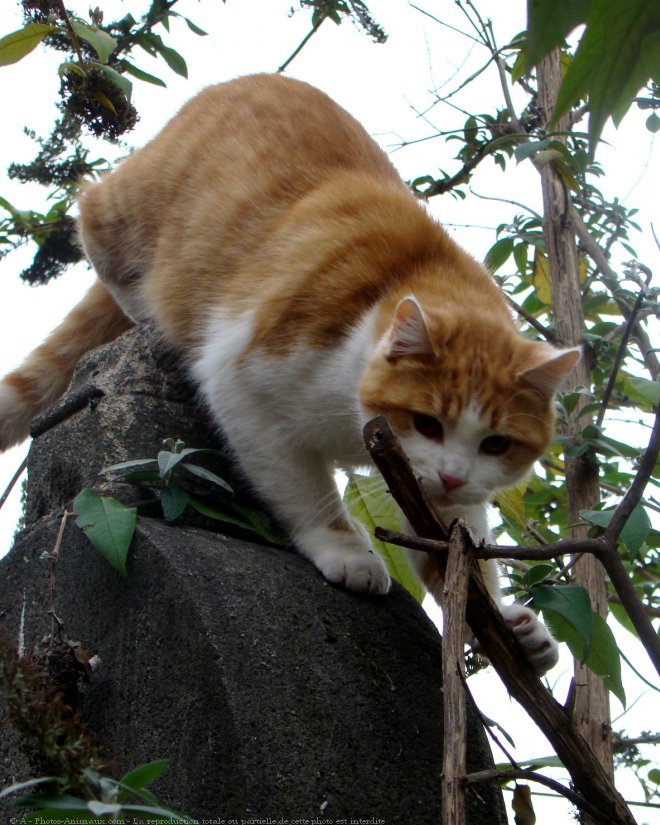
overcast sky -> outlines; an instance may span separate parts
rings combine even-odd
[[[414,9],[405,0],[373,0],[367,4],[390,37],[385,45],[377,45],[348,22],[339,27],[327,21],[286,72],[321,87],[357,117],[388,152],[405,178],[457,169],[452,157],[459,145],[428,139],[394,152],[399,143],[432,136],[434,130],[461,127],[466,116],[444,105],[429,109],[434,87],[446,91],[486,61],[484,51]],[[183,0],[176,8],[210,33],[205,39],[194,36],[182,21],[173,23],[171,36],[163,32],[164,40],[183,54],[189,65],[189,80],[177,77],[161,62],[135,52],[135,64],[167,81],[167,90],[136,82],[133,97],[142,120],[126,140],[135,147],[154,135],[183,102],[203,86],[247,73],[277,70],[311,28],[308,10],[288,16],[293,0],[204,0]],[[54,327],[92,281],[93,275],[80,265],[47,287],[34,290],[19,282],[18,272],[30,262],[32,250],[24,249],[0,262],[0,277],[3,323],[0,327],[0,376],[12,368]],[[34,157],[34,144],[21,134],[25,125],[46,136],[53,121],[58,88],[57,65],[62,55],[40,48],[17,65],[0,69],[3,97],[0,131],[0,167]],[[618,195],[641,209],[640,220],[647,238],[634,238],[641,259],[652,266],[657,257],[648,231],[657,197],[658,163],[651,153],[652,141],[643,126],[645,116],[635,111],[618,133],[607,130],[612,146],[602,147],[599,157],[608,174],[600,186],[608,196]],[[473,197],[462,203],[447,195],[432,202],[432,210],[476,257],[482,257],[495,240],[494,227],[511,219],[516,208]],[[518,199],[540,211],[539,180],[529,163],[509,166],[505,177],[488,160],[472,184],[478,195]],[[548,755],[549,747],[537,738],[526,737],[529,726],[490,677],[475,682],[485,713],[503,724],[520,745],[519,756]],[[525,27],[523,0],[478,0],[477,5],[483,16],[491,15],[500,45]],[[460,103],[471,112],[489,111],[502,94],[493,71]],[[5,181],[0,194],[20,208],[44,207],[43,192]],[[9,546],[19,508],[16,493],[0,514],[0,556]],[[622,720],[633,732],[652,725],[657,701],[648,690],[637,703],[637,722]],[[465,30],[467,23],[453,1],[420,3],[449,24]],[[22,446],[0,457],[0,494],[27,449]],[[568,805],[547,802],[540,822],[569,822]],[[142,10],[138,2],[102,2],[107,19]],[[17,3],[4,3],[1,35],[21,26]],[[566,682],[569,665],[567,657],[550,677]],[[657,811],[637,813],[640,822],[660,823]],[[127,151],[101,146],[98,153],[110,158]],[[85,16],[89,5],[85,1],[66,4]],[[626,651],[642,664],[644,660],[626,640]],[[627,783],[624,792],[640,797],[633,783]],[[633,686],[630,698],[634,700],[641,690]],[[621,711],[614,699],[613,715]]]

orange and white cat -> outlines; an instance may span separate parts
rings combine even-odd
[[[386,594],[391,583],[382,560],[371,552],[368,535],[350,519],[334,485],[333,469],[369,463],[362,438],[362,426],[376,414],[386,414],[421,480],[446,520],[461,514],[479,535],[488,537],[485,505],[495,490],[518,483],[547,447],[553,432],[553,393],[580,354],[525,339],[517,330],[504,299],[488,272],[454,243],[410,193],[382,151],[352,117],[313,86],[279,76],[257,75],[208,88],[187,104],[153,141],[124,161],[99,183],[84,187],[80,201],[79,237],[100,279],[46,342],[0,384],[0,449],[27,437],[30,420],[64,392],[78,359],[91,348],[113,339],[133,323],[150,322],[184,355],[214,417],[228,437],[246,474],[290,533],[299,551],[331,582],[373,594]],[[556,644],[531,610],[515,605],[500,608],[535,666],[542,672],[557,661]],[[483,564],[489,590],[499,598],[496,565]],[[425,557],[416,553],[412,559],[424,579]],[[442,584],[425,577],[438,599]]]

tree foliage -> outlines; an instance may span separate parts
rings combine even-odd
[[[429,201],[441,193],[468,199],[470,186],[490,158],[505,174],[519,164],[553,170],[563,185],[566,209],[577,236],[584,339],[590,379],[559,396],[560,435],[526,482],[498,496],[499,531],[518,545],[549,545],[561,540],[571,527],[565,463],[575,458],[596,466],[602,498],[581,509],[580,519],[594,537],[606,531],[618,503],[632,487],[649,448],[643,437],[627,437],[631,425],[648,434],[660,401],[659,368],[647,325],[658,315],[657,296],[648,262],[639,259],[635,249],[640,228],[638,211],[602,190],[604,170],[598,160],[598,141],[609,116],[618,124],[633,103],[648,114],[646,128],[657,132],[660,76],[660,8],[651,0],[529,0],[527,29],[505,45],[497,44],[492,24],[482,18],[472,0],[457,0],[471,38],[483,52],[483,69],[433,98],[433,106],[457,101],[463,87],[472,87],[486,71],[496,73],[502,91],[499,101],[486,94],[480,111],[465,110],[464,120],[444,138],[456,147],[453,171],[419,170],[409,184],[418,197]],[[49,137],[34,137],[39,151],[31,164],[12,164],[7,174],[21,181],[36,181],[51,191],[49,212],[19,210],[0,197],[0,255],[30,241],[36,244],[35,262],[22,275],[28,282],[43,283],[79,258],[70,214],[79,180],[96,175],[106,164],[85,134],[116,143],[139,117],[130,100],[133,80],[164,85],[164,81],[139,67],[140,51],[161,58],[169,69],[185,77],[186,61],[170,44],[169,23],[177,14],[177,0],[154,0],[145,15],[106,22],[97,8],[86,20],[68,13],[60,0],[22,0],[25,27],[0,39],[0,65],[28,57],[39,44],[62,53],[59,116]],[[574,580],[574,558],[559,557],[509,566],[509,590],[516,599],[534,604],[573,654],[606,680],[607,687],[624,702],[619,651],[609,625],[593,610],[588,591]],[[486,261],[531,337],[562,343],[555,310],[544,216],[525,204],[514,204],[513,217],[500,222]],[[644,495],[632,510],[618,540],[619,556],[642,607],[651,618],[660,617],[660,533],[653,525],[659,482],[657,464]],[[311,31],[283,66],[291,62],[327,19],[337,24],[349,19],[380,44],[387,37],[364,2],[345,0],[302,0],[301,7],[311,13]],[[559,46],[565,75],[554,112],[540,109],[537,65],[544,55]],[[377,504],[365,481],[355,478],[347,493],[354,510],[373,527],[379,513],[390,515],[389,503]],[[631,633],[637,633],[610,579],[605,580],[613,617]],[[630,756],[649,801],[659,800],[657,774]],[[575,48],[566,47],[565,40],[579,25],[586,25]],[[165,505],[175,509],[191,501],[165,493]],[[390,547],[388,563],[394,574],[404,569]],[[164,480],[161,468],[149,470],[158,484]],[[513,87],[526,103],[513,106]],[[189,28],[201,37],[205,32],[188,19]],[[557,130],[560,117],[568,118],[568,128]]]

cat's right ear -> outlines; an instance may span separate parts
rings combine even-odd
[[[385,351],[385,358],[390,362],[406,356],[434,356],[434,351],[421,305],[412,295],[401,300],[397,306],[389,333]]]

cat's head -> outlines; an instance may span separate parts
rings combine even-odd
[[[486,501],[494,491],[518,483],[547,448],[554,433],[554,394],[560,382],[580,357],[578,349],[561,350],[524,338],[501,311],[474,316],[458,311],[426,309],[412,295],[399,302],[386,332],[382,335],[361,382],[360,399],[365,416],[386,415],[424,488],[442,506],[470,504]]]

